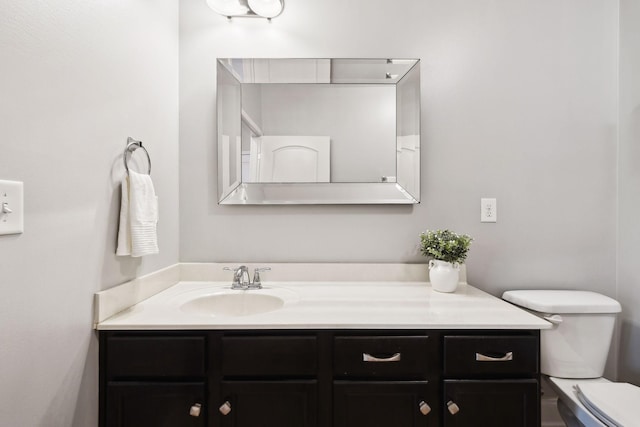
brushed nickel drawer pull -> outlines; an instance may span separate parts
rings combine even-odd
[[[476,361],[494,361],[498,362],[505,361],[512,361],[513,359],[513,352],[507,352],[504,356],[496,357],[488,356],[480,353],[476,353],[475,355]]]
[[[367,353],[363,353],[363,361],[366,362],[397,362],[401,360],[401,353],[398,352],[387,358],[379,358]]]

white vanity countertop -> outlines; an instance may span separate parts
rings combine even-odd
[[[407,281],[351,282],[330,281],[326,282],[263,282],[265,290],[230,291],[228,282],[182,281],[96,324],[96,330],[167,330],[222,329],[548,329],[551,324],[523,310],[467,284],[460,284],[455,293],[441,293],[433,291],[428,283]],[[283,307],[274,311],[243,316],[199,314],[185,311],[183,305],[196,298],[219,293],[243,293],[263,293],[280,296],[285,302]]]

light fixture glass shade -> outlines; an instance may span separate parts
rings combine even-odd
[[[222,15],[229,16],[233,16],[246,15],[250,10],[238,0],[206,0],[207,5],[216,12]]]
[[[252,11],[256,14],[265,18],[272,18],[278,16],[282,11],[284,7],[283,0],[248,0],[248,4]]]

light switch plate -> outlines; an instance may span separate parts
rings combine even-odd
[[[0,180],[0,235],[15,234],[23,233],[23,182]]]

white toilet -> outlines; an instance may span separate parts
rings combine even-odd
[[[616,314],[621,311],[621,305],[616,301],[599,293],[583,291],[543,290],[520,290],[504,292],[503,299],[523,308],[553,324],[551,329],[540,331],[541,373],[549,376],[548,382],[558,395],[558,410],[567,426],[591,426],[640,427],[640,388],[630,384],[610,382],[602,377],[614,329]]]

